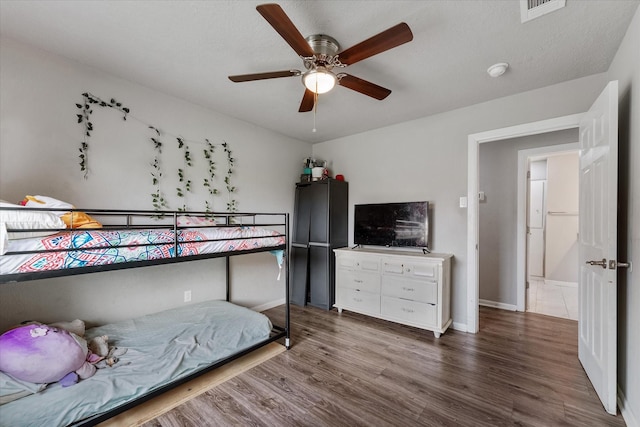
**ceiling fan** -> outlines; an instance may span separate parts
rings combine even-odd
[[[318,94],[325,93],[332,89],[336,84],[350,89],[379,100],[385,99],[391,92],[391,90],[343,72],[334,73],[334,69],[340,69],[413,40],[413,35],[407,23],[400,23],[348,49],[338,52],[340,47],[337,41],[328,35],[317,34],[304,38],[282,9],[278,4],[264,4],[256,7],[258,11],[285,40],[302,59],[306,71],[290,70],[228,76],[232,82],[242,82],[285,77],[301,76],[305,89],[299,112],[307,112],[313,110],[316,103]]]

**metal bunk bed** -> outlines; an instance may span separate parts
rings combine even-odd
[[[217,368],[268,344],[283,339],[286,349],[290,349],[290,305],[288,253],[289,239],[289,213],[222,213],[175,211],[109,210],[73,210],[101,219],[106,219],[109,224],[89,231],[116,231],[157,230],[168,233],[174,237],[172,242],[139,243],[91,247],[90,251],[109,250],[124,248],[140,248],[144,250],[146,246],[164,246],[172,256],[156,259],[141,259],[130,262],[121,262],[93,265],[75,266],[71,268],[14,273],[6,271],[0,264],[0,284],[115,270],[214,258],[225,258],[226,294],[226,301],[231,303],[230,257],[252,253],[281,251],[283,271],[285,279],[285,325],[281,326],[273,324],[268,338],[254,345],[215,362],[210,365],[168,383],[152,391],[105,412],[97,414],[70,424],[74,426],[93,426]],[[209,238],[200,236],[197,241],[182,238],[182,230],[201,231],[213,228],[231,229],[264,227],[279,229],[268,236],[257,236],[226,238]],[[203,253],[181,255],[185,244],[198,245],[212,243],[242,242],[247,240],[254,242],[254,247],[239,245],[238,249]],[[213,219],[217,222],[215,226],[186,226],[178,224],[181,216]],[[11,246],[1,257],[37,255],[42,250],[12,251]],[[55,236],[88,231],[81,229],[56,230]],[[281,238],[275,245],[272,240],[264,246],[254,241],[272,237]],[[80,250],[75,246],[52,251],[71,253]],[[45,232],[50,230],[30,228],[29,232]],[[20,233],[26,230],[6,229],[10,233]],[[0,211],[16,209],[0,207]],[[34,211],[45,211],[44,209],[30,209]]]

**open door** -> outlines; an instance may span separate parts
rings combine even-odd
[[[617,190],[618,138],[618,81],[611,81],[582,119],[579,126],[580,142],[579,261],[580,265],[579,282],[579,358],[607,412],[616,414],[617,302]]]
[[[528,259],[526,264],[527,272],[527,281],[530,276],[545,277],[544,264],[544,236],[545,202],[545,180],[531,180],[529,176],[528,180],[529,184],[529,207],[528,211],[527,238],[528,248],[527,253]]]

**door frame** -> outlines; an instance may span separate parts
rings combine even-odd
[[[529,160],[530,157],[542,156],[546,154],[553,155],[559,154],[565,152],[574,152],[579,150],[579,142],[535,148],[518,150],[517,195],[517,232],[516,255],[516,311],[526,311],[526,298],[527,264],[527,216],[528,204],[527,175]]]
[[[574,128],[578,128],[580,120],[584,113],[582,113],[508,127],[468,135],[468,181],[467,198],[468,202],[467,221],[467,325],[467,332],[477,333],[479,329],[479,252],[478,248],[479,238],[479,144],[484,143]]]

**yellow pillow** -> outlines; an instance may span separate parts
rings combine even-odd
[[[68,228],[101,228],[102,224],[87,214],[83,212],[67,212],[60,217],[64,222]]]

